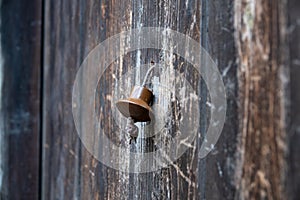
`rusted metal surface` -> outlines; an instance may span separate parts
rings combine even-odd
[[[129,95],[131,96],[126,99],[122,99],[117,102],[116,105],[118,109],[126,118],[130,117],[134,119],[135,122],[146,122],[150,121],[153,116],[152,111],[150,105],[152,103],[153,99],[153,94],[151,90],[145,87],[135,86],[132,90],[131,94]]]

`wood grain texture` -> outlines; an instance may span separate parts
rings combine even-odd
[[[76,198],[97,199],[173,199],[224,198],[231,199],[234,195],[235,187],[234,182],[235,150],[237,127],[233,122],[237,119],[235,98],[236,92],[236,75],[233,36],[233,6],[231,1],[221,3],[204,1],[202,8],[198,1],[156,1],[152,2],[142,1],[133,2],[127,1],[120,4],[116,2],[86,3],[66,2],[62,4],[55,4],[49,1],[46,5],[46,28],[45,75],[46,79],[45,90],[45,102],[46,110],[44,134],[45,134],[44,198]],[[71,87],[76,71],[82,60],[95,45],[106,38],[122,31],[143,26],[153,26],[168,27],[188,35],[198,41],[202,38],[202,44],[214,57],[225,79],[228,92],[228,117],[222,137],[214,153],[205,160],[197,160],[197,149],[188,150],[174,165],[154,173],[140,174],[127,174],[108,168],[97,161],[83,148],[77,138],[73,123],[70,118]],[[113,63],[105,75],[102,84],[109,89],[100,91],[108,96],[113,92],[109,88],[113,88],[112,75],[121,80],[121,73],[139,65],[152,61],[157,62],[167,59],[165,54],[149,50],[144,50],[139,53],[135,52]],[[200,84],[198,77],[191,77],[191,84],[198,89],[204,100],[206,95],[204,82]],[[153,149],[153,143],[142,140],[134,150],[140,151]],[[206,121],[206,102],[202,100],[202,118],[201,129],[205,133]],[[180,70],[183,74],[188,72],[190,68],[183,62]],[[176,57],[172,62],[175,66],[183,60]],[[104,104],[102,109],[108,112],[110,108],[109,104]],[[66,93],[56,92],[64,88],[66,89]],[[76,10],[65,12],[68,7]],[[114,126],[108,122],[108,130]],[[68,48],[68,44],[72,44],[72,48]],[[67,170],[71,166],[75,166],[71,170]],[[67,13],[74,13],[73,17]],[[194,163],[198,163],[195,170]],[[111,118],[105,115],[106,120]],[[200,138],[198,145],[202,144]],[[108,98],[104,96],[103,101]]]
[[[1,37],[1,65],[0,69],[1,81],[0,85],[1,89],[0,104],[1,111],[0,124],[0,161],[0,199],[39,199],[39,160],[40,110],[41,53],[41,40],[42,0],[33,0],[26,4],[20,1],[10,0],[3,0],[1,3],[1,27],[0,31]]]
[[[287,166],[288,172],[287,176],[286,185],[287,195],[288,199],[295,199],[299,198],[300,194],[300,158],[299,154],[300,150],[300,97],[299,89],[300,83],[300,52],[300,12],[299,14],[300,7],[300,2],[293,0],[289,0],[287,5],[288,15],[288,23],[286,28],[287,32],[288,40],[288,48],[289,54],[288,61],[290,68],[290,73],[289,94],[286,98],[290,98],[289,112],[288,113],[289,118],[287,122],[288,140],[288,147]]]
[[[284,188],[285,175],[286,135],[286,107],[287,99],[285,98],[287,94],[286,88],[288,77],[288,66],[286,62],[286,39],[285,28],[286,24],[285,13],[285,1],[251,1],[236,1],[235,6],[235,24],[239,66],[239,109],[240,129],[241,133],[240,138],[240,162],[241,170],[236,173],[240,178],[238,198],[249,199],[285,199]]]
[[[156,1],[118,2],[112,1],[90,2],[57,2],[45,1],[45,47],[43,101],[43,174],[42,195],[44,199],[207,199],[259,198],[278,199],[284,198],[286,193],[292,200],[296,198],[299,184],[298,135],[298,74],[298,24],[297,3],[291,0],[287,5],[290,12],[287,26],[285,16],[286,6],[285,2],[269,1],[259,1],[235,2],[235,8],[232,1]],[[148,26],[157,26],[168,27],[186,34],[200,42],[217,63],[223,76],[227,91],[228,103],[227,121],[220,139],[214,151],[204,160],[197,159],[197,148],[191,148],[178,160],[168,167],[151,173],[139,174],[129,174],[109,168],[94,159],[82,145],[76,133],[71,112],[71,91],[76,72],[81,62],[91,49],[105,39],[124,30]],[[41,2],[34,2],[24,8],[23,4],[3,1],[1,9],[1,41],[4,75],[2,94],[1,171],[3,175],[1,190],[1,199],[38,198],[38,193],[40,105],[39,87],[40,83],[40,72]],[[110,98],[119,86],[114,82],[114,76],[125,84],[135,84],[146,71],[142,68],[134,72],[133,79],[124,80],[124,72],[137,68],[144,63],[155,62],[170,62],[170,74],[173,68],[183,74],[187,73],[191,84],[197,89],[202,98],[200,103],[201,111],[200,131],[203,132],[207,126],[206,116],[209,112],[206,107],[206,99],[210,98],[205,85],[182,58],[175,57],[170,60],[168,53],[152,50],[143,50],[133,52],[120,58],[109,67],[99,85],[99,106],[104,112],[102,119],[112,141],[118,141],[120,137],[110,115],[106,115],[111,108]],[[124,145],[130,151],[148,152],[155,148],[154,138],[144,140],[139,137],[137,145],[130,145],[125,140]],[[233,15],[235,13],[237,55],[234,45]],[[171,76],[159,82],[170,86]],[[154,130],[142,127],[141,133],[145,134]],[[204,138],[199,137],[197,142],[198,148]],[[23,11],[13,16],[11,10]],[[128,165],[139,167],[136,163],[129,161]],[[23,22],[19,23],[21,16],[27,16]],[[239,81],[239,93],[237,93],[237,77]],[[15,24],[9,28],[4,28],[8,24]],[[289,43],[286,43],[286,33],[289,37]],[[172,124],[171,132],[177,129]],[[171,116],[179,115],[176,110]],[[22,59],[11,59],[18,56]],[[235,63],[236,55],[239,62]]]
[[[71,107],[71,91],[76,72],[83,59],[92,48],[105,39],[124,30],[141,27],[152,26],[168,27],[186,34],[199,41],[200,5],[195,1],[156,1],[152,2],[144,1],[125,1],[121,2],[107,1],[94,2],[74,1],[54,2],[46,1],[45,9],[46,13],[45,37],[44,88],[44,113],[43,132],[44,136],[43,195],[45,199],[168,199],[197,199],[197,188],[195,171],[191,170],[195,157],[195,149],[190,150],[172,166],[152,173],[138,174],[123,173],[107,167],[93,158],[82,145],[76,133],[72,118]],[[156,62],[167,59],[166,54],[148,50],[143,50],[139,52],[134,52],[117,60],[107,71],[101,84],[106,85],[100,87],[104,102],[112,94],[113,83],[113,76],[121,79],[121,72],[151,61]],[[136,151],[152,150],[154,142],[141,140],[139,144],[135,147],[127,145],[127,148]],[[113,125],[109,120],[106,127],[110,131],[109,136],[114,140]],[[100,106],[107,114],[111,106],[107,103]],[[102,120],[111,119],[106,114]],[[179,58],[176,58],[173,63],[179,62]],[[195,78],[195,87],[199,84]]]
[[[204,159],[202,160],[198,160],[198,171],[199,169],[198,179],[200,187],[198,189],[200,199],[234,199],[237,186],[235,178],[236,164],[238,158],[236,154],[238,150],[237,137],[238,133],[237,92],[238,88],[237,81],[237,75],[236,52],[234,36],[234,1],[227,0],[225,1],[202,1],[201,44],[208,52],[217,65],[222,76],[226,89],[227,106],[226,119],[222,133],[215,147],[215,150]],[[202,116],[209,114],[202,109],[200,112]],[[207,127],[207,124],[201,124],[202,127]],[[201,97],[204,98],[205,94],[201,94]]]
[[[0,88],[0,199],[271,199],[297,199],[300,194],[299,136],[300,124],[299,66],[300,61],[299,0],[216,0],[156,0],[152,1],[78,0],[53,1],[49,0],[33,0],[28,3],[12,0],[1,0]],[[143,65],[149,63],[163,63],[163,71],[156,70],[151,75],[152,87],[161,108],[168,109],[170,104],[175,108],[170,110],[163,128],[171,137],[179,133],[177,123],[185,107],[194,110],[192,105],[182,106],[177,97],[184,98],[182,92],[174,99],[169,91],[158,90],[156,84],[167,86],[170,91],[175,91],[177,84],[187,88],[187,83],[175,78],[179,75],[185,78],[201,98],[199,102],[200,113],[198,138],[180,158],[166,167],[153,172],[141,173],[126,173],[108,167],[94,158],[78,137],[72,114],[72,90],[75,77],[80,65],[92,49],[109,37],[124,31],[144,27],[164,27],[186,34],[200,43],[216,63],[222,75],[227,95],[227,114],[223,132],[213,151],[204,159],[199,158],[199,150],[204,138],[210,112],[207,102],[210,98],[206,85],[200,76],[184,58],[166,51],[151,49],[136,50],[120,57],[106,69],[96,89],[96,111],[107,136],[116,144],[126,149],[126,154],[116,155],[128,167],[136,169],[142,166],[130,157],[130,152],[147,153],[169,144],[169,140],[158,135],[145,138],[141,137],[155,132],[157,127],[140,123],[137,143],[130,143],[127,135],[123,133],[112,111],[116,99],[126,97],[134,85],[140,84],[147,70]],[[126,50],[125,42],[121,40],[116,50],[122,52]],[[114,52],[107,51],[108,56]],[[170,39],[166,36],[164,42]]]

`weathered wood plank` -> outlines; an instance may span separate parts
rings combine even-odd
[[[146,1],[75,1],[53,2],[49,0],[45,4],[46,17],[45,33],[44,92],[44,129],[43,198],[48,199],[199,199],[246,199],[257,198],[280,199],[284,198],[285,161],[287,117],[286,105],[289,100],[285,91],[287,75],[286,26],[286,11],[285,2],[273,1],[193,1],[170,0]],[[107,38],[122,31],[147,26],[168,27],[188,35],[201,43],[216,62],[224,79],[227,95],[227,118],[221,137],[213,152],[205,160],[198,159],[197,153],[202,137],[197,142],[198,148],[187,151],[181,158],[165,169],[143,174],[129,174],[109,168],[97,161],[82,145],[76,133],[72,116],[71,97],[72,87],[77,69],[90,50]],[[102,110],[102,121],[108,131],[107,135],[116,142],[121,138],[109,112],[111,108],[111,97],[120,85],[116,85],[115,78],[125,85],[132,84],[139,79],[139,74],[145,74],[145,70],[141,69],[134,74],[133,79],[124,80],[124,73],[146,63],[165,61],[169,58],[167,53],[153,50],[143,50],[130,53],[115,61],[105,73],[97,88],[99,95],[99,110]],[[287,188],[291,197],[296,194],[298,179],[296,175],[298,167],[297,160],[298,107],[297,80],[298,73],[297,64],[298,54],[290,54],[293,66],[291,69],[291,129],[289,149],[290,153],[288,162],[290,177]],[[183,61],[179,73],[190,72],[191,83],[202,97],[201,108],[201,132],[205,131],[207,124],[206,116],[210,113],[206,108],[206,98],[210,98],[204,83],[199,80],[182,58],[176,57],[169,62],[174,66]],[[156,147],[152,138],[145,140],[138,138],[138,145],[130,145],[125,141],[126,150],[143,152],[152,150]],[[290,52],[297,52],[298,46],[290,40]],[[297,20],[298,15],[290,12],[291,26]],[[290,34],[297,38],[298,25]],[[129,161],[128,165],[138,167],[136,163]],[[120,52],[126,48],[121,43]],[[145,127],[144,133],[152,130]],[[162,79],[161,83],[169,82]]]
[[[48,199],[104,199],[121,197],[126,190],[120,190],[127,187],[119,181],[124,175],[115,170],[108,168],[97,161],[91,155],[81,144],[75,129],[72,115],[71,98],[72,89],[76,73],[85,56],[99,43],[108,37],[121,31],[121,24],[126,30],[126,19],[130,16],[121,14],[127,12],[126,7],[131,5],[128,2],[116,3],[112,1],[92,1],[88,2],[82,1],[68,1],[60,2],[46,1],[45,10],[46,10],[45,43],[45,72],[44,103],[45,107],[44,136],[45,137],[44,146],[43,185],[43,198]]]
[[[286,180],[286,188],[287,194],[288,199],[295,199],[299,198],[300,194],[300,158],[299,154],[300,150],[300,95],[299,91],[300,81],[300,40],[300,2],[295,0],[289,0],[287,5],[288,15],[288,23],[286,28],[288,41],[288,49],[289,53],[288,62],[290,67],[290,71],[289,96],[286,97],[291,99],[290,100],[289,110],[288,114],[289,118],[287,121],[288,141],[288,147],[287,168],[288,172]]]
[[[44,42],[45,46],[44,55],[44,82],[43,95],[44,99],[43,132],[43,172],[42,195],[43,199],[80,199],[80,191],[83,186],[81,178],[81,165],[82,159],[80,155],[82,148],[73,123],[71,104],[71,94],[72,86],[76,72],[85,55],[87,54],[87,50],[93,42],[87,43],[86,38],[89,33],[88,29],[89,24],[87,23],[90,18],[90,9],[85,1],[45,1],[45,19]],[[98,28],[94,22],[93,26]]]
[[[41,53],[42,49],[41,38],[42,14],[42,0],[35,0],[25,3],[23,1],[9,0],[3,0],[1,3],[1,27],[0,32],[1,36],[0,81],[0,111],[1,109],[0,125],[0,199],[39,199],[39,174],[40,150],[39,146],[40,130],[40,102],[41,68]]]
[[[172,166],[154,173],[140,174],[128,174],[108,168],[97,161],[82,147],[76,134],[71,111],[71,91],[76,71],[83,59],[94,46],[106,38],[119,32],[140,26],[159,26],[171,28],[187,34],[199,41],[200,9],[199,1],[159,1],[151,3],[146,1],[134,2],[130,1],[116,2],[112,1],[92,2],[82,2],[66,1],[57,3],[46,1],[45,51],[44,74],[45,79],[44,90],[44,132],[43,197],[47,199],[63,198],[108,199],[169,198],[176,199],[197,198],[196,178],[195,171],[191,170],[193,162],[197,157],[194,150],[189,151]],[[112,64],[111,69],[105,77],[106,90],[101,91],[105,94],[111,94],[112,75],[121,76],[118,71],[125,71],[131,66],[135,67],[153,60],[157,62],[161,59],[166,59],[167,54],[158,54],[154,51],[144,49],[139,56],[136,52]],[[142,151],[146,145],[151,149],[151,143],[142,140],[135,149]],[[104,110],[110,109],[109,104],[104,104]],[[194,81],[196,87],[199,81]],[[108,122],[109,128],[114,128]],[[112,116],[105,116],[106,120]],[[139,57],[139,63],[135,60]],[[177,59],[171,62],[178,62]],[[113,138],[113,133],[109,134]]]
[[[201,44],[208,52],[217,65],[222,76],[226,90],[227,106],[226,119],[222,133],[215,147],[214,151],[202,160],[198,160],[198,168],[201,172],[198,179],[199,189],[199,198],[204,199],[234,199],[237,186],[235,180],[236,163],[238,159],[236,152],[238,148],[237,138],[238,134],[238,129],[237,94],[238,87],[237,82],[237,75],[236,52],[234,33],[234,1],[230,0],[221,1],[202,1],[202,15]],[[205,116],[205,112],[201,111],[201,116]],[[202,127],[207,129],[207,124]],[[201,95],[202,99],[205,95]]]
[[[285,169],[286,139],[286,105],[287,101],[286,96],[286,80],[288,80],[288,76],[286,72],[288,68],[286,61],[287,52],[285,47],[286,43],[285,27],[286,27],[285,1],[236,1],[235,10],[235,22],[239,67],[239,109],[240,129],[241,133],[240,138],[240,162],[241,170],[237,174],[239,178],[239,198],[252,199],[285,199],[284,189]]]
[[[192,0],[122,1],[55,1],[46,0],[44,9],[41,0],[34,0],[28,4],[2,0],[1,5],[1,74],[0,163],[0,199],[105,199],[286,199],[296,199],[299,195],[299,121],[299,59],[299,11],[300,5],[296,0],[240,1],[227,0],[223,1]],[[223,132],[213,152],[204,159],[198,158],[199,148],[203,139],[203,135],[197,139],[197,148],[191,148],[179,159],[167,167],[153,172],[138,174],[121,172],[106,166],[95,159],[82,144],[76,133],[72,115],[71,94],[76,73],[82,61],[95,46],[107,38],[122,31],[146,26],[157,26],[170,28],[188,35],[201,43],[217,64],[223,77],[227,94],[227,117]],[[173,68],[186,77],[201,97],[200,106],[200,132],[204,133],[208,124],[207,117],[209,113],[206,102],[209,98],[209,94],[204,83],[183,58],[172,56],[167,52],[145,49],[129,53],[112,63],[100,81],[97,89],[99,114],[110,139],[126,148],[128,152],[148,152],[157,148],[155,140],[161,140],[161,137],[137,138],[137,144],[129,144],[128,138],[121,134],[115,123],[110,112],[114,95],[121,95],[119,88],[123,85],[128,85],[128,92],[132,85],[137,84],[146,72],[145,68],[139,68],[143,63],[165,63],[169,75],[162,78],[159,73],[155,73],[161,85],[166,85],[172,90],[175,86],[169,83],[175,76],[172,72]],[[44,61],[43,97],[40,93],[41,79],[41,41],[42,9],[45,10]],[[41,127],[40,103],[43,98],[43,105],[43,161],[39,159],[39,135]],[[154,127],[141,125],[139,134],[148,134],[154,131]],[[130,159],[123,164],[137,169],[140,165]],[[170,118],[180,115],[180,108],[170,112]],[[177,131],[174,123],[168,127],[172,135]],[[127,80],[124,74],[133,69],[133,76]],[[157,94],[165,97],[164,102],[171,101],[167,94]],[[42,177],[39,177],[39,163],[42,164]],[[126,47],[121,41],[119,51],[123,51]],[[119,154],[120,159],[125,159],[126,155]],[[167,139],[160,144],[168,145]],[[42,190],[40,198],[39,186]]]

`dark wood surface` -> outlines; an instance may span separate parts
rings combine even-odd
[[[227,112],[226,119],[222,133],[215,148],[215,150],[204,159],[198,161],[198,169],[201,173],[198,176],[198,197],[202,199],[234,199],[237,188],[235,183],[236,159],[238,127],[237,98],[237,75],[236,52],[234,40],[234,30],[233,26],[234,12],[234,1],[227,0],[225,1],[202,1],[202,15],[201,44],[205,50],[206,49],[218,66],[226,88],[227,102]],[[205,116],[207,114],[200,111],[201,115]]]
[[[299,78],[300,74],[299,67],[299,12],[300,6],[297,0],[240,1],[228,0],[209,1],[185,0],[124,1],[106,0],[92,1],[76,0],[55,1],[47,0],[35,0],[28,2],[1,0],[1,66],[2,74],[0,133],[0,199],[297,199],[300,191],[299,128],[300,119]],[[199,42],[217,64],[224,81],[227,97],[227,115],[223,131],[213,151],[203,159],[198,158],[203,135],[208,125],[209,110],[206,103],[209,99],[209,93],[204,82],[184,59],[176,55],[170,62],[180,74],[187,74],[189,82],[201,98],[200,105],[200,126],[197,140],[192,145],[196,148],[190,148],[175,162],[165,168],[152,172],[138,174],[121,172],[106,166],[94,158],[83,145],[76,132],[72,112],[72,91],[76,73],[84,59],[92,49],[109,37],[131,28],[150,27],[167,27],[185,34]],[[134,84],[132,79],[124,80],[123,74],[144,63],[168,61],[168,53],[145,48],[139,52],[135,51],[125,55],[111,64],[99,81],[97,89],[97,107],[102,122],[110,139],[118,143],[122,137],[110,114],[112,94],[120,95],[115,79],[122,80],[123,85]],[[153,151],[155,147],[154,138],[145,140],[138,138],[137,145],[129,144],[126,140],[121,144],[129,151],[142,152]],[[160,79],[160,83],[175,88],[167,82],[175,75],[171,75],[165,80]],[[146,74],[143,68],[140,72],[134,72],[133,79],[137,79],[139,73]],[[143,133],[152,132],[153,128],[142,128]],[[139,167],[138,163],[127,161],[130,166]],[[180,111],[174,110],[171,115],[178,116]],[[176,130],[174,123],[168,129]],[[122,51],[125,47],[121,45],[118,50]],[[121,159],[127,155],[119,155]]]
[[[1,87],[1,113],[0,146],[1,150],[0,163],[1,172],[0,185],[0,199],[39,199],[40,161],[40,127],[41,121],[40,109],[41,97],[40,93],[41,77],[41,53],[42,49],[41,40],[42,35],[41,31],[42,17],[42,0],[34,0],[27,4],[22,1],[10,0],[3,0],[1,3],[1,48],[1,70],[0,74],[3,82],[0,83]]]
[[[288,136],[288,147],[287,168],[288,174],[286,182],[287,182],[287,192],[289,199],[295,199],[299,198],[300,194],[300,157],[297,152],[300,152],[300,97],[299,89],[300,83],[300,52],[300,18],[299,14],[300,6],[300,1],[290,0],[287,5],[288,13],[288,27],[287,31],[288,39],[288,50],[289,52],[288,63],[290,67],[290,83],[288,88],[289,92],[289,96],[290,100],[287,126]]]
[[[142,23],[144,27],[153,26],[169,27],[184,33],[199,41],[200,37],[200,6],[198,1],[156,1],[152,2],[144,1],[125,1],[119,2],[109,1],[81,2],[65,1],[60,3],[46,1],[45,47],[44,78],[44,103],[45,107],[44,124],[44,134],[43,197],[47,199],[63,198],[68,199],[76,198],[93,199],[179,199],[196,198],[197,194],[196,171],[190,170],[197,157],[195,150],[190,150],[172,166],[152,173],[136,174],[130,174],[112,169],[107,167],[92,157],[82,145],[75,131],[71,108],[71,90],[77,70],[87,53],[99,43],[110,36],[132,28],[137,28]],[[137,52],[133,53],[124,58],[121,70],[125,71],[140,64],[148,63],[152,60],[157,62],[165,57],[159,57],[158,52],[147,50],[141,50],[140,63],[136,63]],[[106,74],[102,84],[107,86],[100,88],[105,101],[112,92],[112,75],[119,76],[123,75],[118,73],[120,60],[117,60]],[[153,143],[142,140],[139,146],[135,147],[138,152],[147,149],[153,149]],[[109,105],[99,105],[105,110],[110,110]],[[108,130],[113,130],[113,124],[108,122]],[[105,115],[104,121],[112,117],[111,115]],[[110,137],[114,137],[113,133],[108,133]],[[127,149],[134,148],[128,144]],[[194,83],[197,87],[198,80]],[[181,17],[173,17],[177,15]]]

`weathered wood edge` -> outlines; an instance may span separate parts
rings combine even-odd
[[[0,101],[1,105],[1,127],[0,134],[1,162],[0,166],[1,170],[0,185],[0,199],[39,199],[39,178],[40,150],[39,146],[40,132],[40,99],[41,69],[41,57],[42,43],[41,45],[42,4],[42,0],[35,0],[25,3],[18,1],[9,1],[1,0],[1,7],[1,70],[0,74],[2,80]]]

